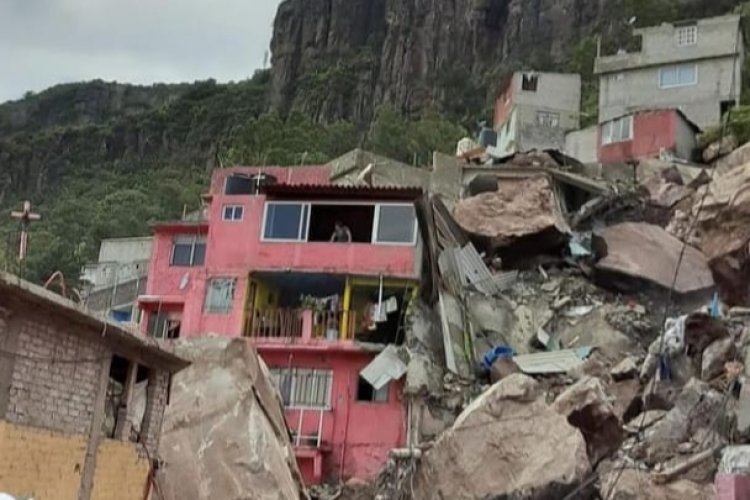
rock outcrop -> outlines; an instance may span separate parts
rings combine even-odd
[[[282,405],[265,366],[251,345],[244,340],[204,339],[184,342],[177,349],[182,356],[192,360],[192,365],[178,374],[173,381],[171,398],[163,424],[160,453],[165,463],[158,478],[164,500],[207,500],[239,498],[257,500],[295,500],[307,498],[295,460],[284,418]]]
[[[588,472],[590,467],[584,439],[580,432],[568,423],[565,417],[546,404],[539,382],[525,375],[513,374],[494,385],[468,406],[457,419],[452,428],[445,432],[423,457],[415,477],[414,498],[418,500],[452,500],[493,498],[544,499],[562,498],[576,487]]]
[[[525,68],[541,70],[564,67],[575,49],[594,50],[596,32],[611,37],[626,33],[629,27],[623,22],[636,14],[639,22],[657,23],[665,19],[656,12],[664,12],[659,0],[647,3],[623,2],[616,0],[442,0],[427,2],[415,0],[285,0],[280,6],[275,20],[272,44],[272,107],[281,111],[300,110],[322,121],[346,118],[367,122],[378,104],[389,103],[399,110],[412,113],[434,103],[461,116],[477,115],[485,109],[486,98],[494,96],[504,72]],[[704,0],[685,0],[680,2],[679,18],[709,16],[726,12],[726,3]],[[636,6],[645,6],[641,11],[631,10]]]

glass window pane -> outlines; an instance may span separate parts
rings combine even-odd
[[[299,240],[300,223],[302,212],[302,205],[298,204],[283,204],[269,203],[267,206],[266,221],[264,235],[265,238],[272,239]]]
[[[225,206],[224,208],[223,215],[223,219],[226,220],[230,220],[232,219],[233,207],[231,206]]]
[[[172,266],[190,266],[191,262],[192,244],[175,243],[173,247],[172,260]]]
[[[196,242],[195,246],[192,265],[195,266],[199,266],[203,265],[205,260],[206,246],[206,242]]]
[[[664,87],[673,86],[678,84],[678,71],[674,68],[662,68],[660,71],[660,86]]]
[[[389,243],[412,243],[414,239],[414,234],[416,221],[414,207],[408,206],[381,205],[379,208],[379,219],[376,237],[376,242]]]
[[[234,208],[234,212],[233,216],[234,220],[241,220],[243,216],[244,208],[241,206],[237,206],[235,207]]]
[[[685,85],[689,85],[695,83],[697,79],[696,76],[697,67],[693,65],[687,65],[679,67],[679,83]]]

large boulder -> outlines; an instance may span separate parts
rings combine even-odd
[[[700,431],[705,431],[711,429],[722,406],[723,396],[704,382],[692,377],[683,388],[676,400],[673,408],[661,419],[645,432],[644,441],[644,459],[649,463],[653,464],[665,461],[673,457],[680,443],[686,442]]]
[[[257,500],[295,500],[307,497],[295,459],[285,422],[282,404],[265,366],[252,346],[246,340],[207,339],[184,342],[176,348],[177,352],[192,361],[192,365],[175,376],[172,387],[171,400],[165,414],[159,453],[166,464],[160,471],[159,483],[165,500],[206,500],[239,498]]]
[[[714,178],[713,182],[702,188],[692,210],[694,214],[698,214],[698,229],[701,249],[706,257],[724,299],[730,305],[745,305],[750,303],[750,261],[748,257],[750,237],[750,163],[746,163]]]
[[[488,246],[503,255],[503,247],[513,246],[511,257],[528,257],[527,250],[536,254],[558,247],[564,240],[564,235],[570,231],[549,177],[543,173],[519,179],[503,179],[500,183],[497,191],[484,193],[463,199],[455,207],[454,216],[458,224],[466,231],[488,242]]]
[[[591,463],[596,463],[617,449],[624,438],[624,434],[621,421],[617,414],[604,385],[600,379],[588,376],[581,379],[561,393],[555,401],[553,407],[557,412],[565,416],[570,424],[579,429],[585,438],[587,445],[588,456]]]
[[[651,224],[627,222],[608,227],[595,234],[594,243],[598,254],[603,256],[595,266],[601,281],[617,283],[619,277],[644,280],[664,288],[671,288],[677,266],[681,262],[674,290],[679,293],[689,293],[709,289],[715,285],[705,257],[700,251],[690,246],[686,247],[683,255],[683,243],[660,227]]]
[[[491,387],[465,409],[450,429],[446,431],[423,457],[415,476],[414,495],[415,500],[461,500],[495,498],[550,500],[562,498],[579,484],[590,469],[585,440],[579,431],[568,423],[565,417],[546,404],[539,383],[524,374],[513,374]]]

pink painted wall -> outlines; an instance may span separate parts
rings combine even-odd
[[[249,273],[253,271],[284,271],[288,270],[371,276],[384,275],[397,278],[419,278],[420,254],[418,246],[405,246],[354,244],[261,242],[261,235],[265,196],[224,195],[225,178],[236,173],[252,174],[261,171],[277,178],[279,182],[295,184],[327,184],[329,175],[327,167],[263,168],[238,167],[227,169],[217,169],[212,176],[208,226],[164,225],[156,228],[146,295],[182,297],[184,306],[180,336],[189,337],[213,333],[231,336],[242,336],[245,298]],[[170,263],[173,237],[177,235],[187,235],[196,233],[207,234],[205,266],[195,267],[172,267]],[[208,314],[203,311],[207,281],[212,278],[235,278],[237,282],[232,310],[227,314]],[[243,218],[237,221],[222,221],[224,205],[239,205],[243,207]],[[144,305],[145,316],[141,329],[145,331],[149,316],[158,306]],[[181,290],[180,283],[187,275],[187,286]]]
[[[599,151],[598,155],[600,163],[616,163],[634,159],[658,156],[661,150],[673,151],[677,146],[677,125],[680,118],[677,112],[673,110],[663,110],[644,112],[634,115],[633,122],[633,140],[602,145],[602,126],[599,127],[598,136]]]
[[[323,478],[338,478],[343,458],[343,475],[345,479],[353,477],[371,480],[386,462],[389,450],[404,446],[406,433],[405,424],[406,420],[405,407],[401,398],[403,385],[401,381],[390,383],[388,403],[356,402],[357,383],[360,371],[374,358],[374,354],[352,349],[318,349],[301,346],[284,351],[273,346],[268,347],[260,343],[257,347],[259,353],[269,367],[319,368],[333,370],[333,377],[331,397],[331,410],[324,413],[323,424],[323,446],[330,450],[324,454],[323,467]],[[308,410],[303,421],[303,434],[309,434],[318,427],[318,412]],[[300,410],[287,409],[287,422],[290,428],[297,429]],[[311,461],[305,460],[300,465],[311,475]]]

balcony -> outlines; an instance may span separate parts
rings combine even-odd
[[[243,335],[263,344],[283,343],[322,344],[356,340],[375,343],[403,343],[403,323],[407,306],[413,296],[416,286],[415,281],[314,273],[277,273],[261,272],[250,275],[243,331]]]
[[[267,309],[256,309],[245,319],[244,336],[256,339],[292,341],[298,340],[304,342],[314,339],[322,339],[331,341],[345,340],[346,332],[354,332],[356,323],[356,311],[327,311],[299,308],[269,308]]]

